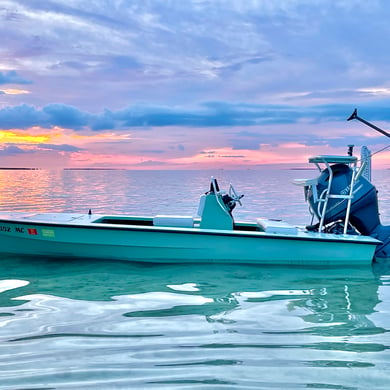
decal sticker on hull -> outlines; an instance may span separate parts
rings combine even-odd
[[[42,236],[45,237],[50,238],[54,238],[55,236],[55,231],[52,229],[42,229],[41,232],[42,232]]]

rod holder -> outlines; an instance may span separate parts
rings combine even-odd
[[[356,107],[355,109],[351,115],[347,120],[348,121],[355,119],[361,122],[377,131],[386,136],[390,138],[390,133],[380,128],[373,124],[358,116]]]

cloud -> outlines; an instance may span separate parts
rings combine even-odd
[[[258,150],[260,147],[261,139],[264,143],[264,137],[261,133],[256,135],[258,136],[247,139],[249,138],[241,138],[237,137],[233,138],[230,139],[230,143],[233,149],[238,150],[242,149],[249,150]]]
[[[75,107],[62,104],[52,104],[45,106],[42,110],[43,113],[47,114],[48,118],[47,119],[48,123],[52,126],[58,126],[68,128],[78,129],[83,127],[87,125],[90,121],[91,115],[76,108]]]
[[[143,167],[151,166],[149,167],[156,166],[163,166],[168,164],[168,162],[155,160],[149,160],[134,164],[136,166],[145,166]]]
[[[2,129],[8,129],[19,128],[23,129],[35,126],[43,126],[50,125],[47,118],[41,110],[35,108],[35,107],[24,104],[17,106],[7,106],[0,109],[0,123]]]
[[[80,61],[60,61],[48,67],[51,69],[55,70],[59,70],[68,68],[74,70],[82,71],[87,69],[91,67],[87,64]]]
[[[155,0],[71,2],[64,0],[6,0],[0,11],[0,36],[6,45],[2,48],[0,74],[0,128],[28,134],[33,127],[49,136],[46,140],[23,140],[49,148],[71,150],[73,143],[95,153],[99,150],[117,157],[118,151],[140,162],[149,158],[163,159],[184,158],[199,153],[202,158],[216,161],[219,155],[264,154],[266,150],[284,144],[313,145],[319,150],[338,148],[351,133],[353,140],[381,144],[384,137],[357,123],[350,127],[344,121],[357,106],[362,116],[371,121],[390,121],[390,83],[387,77],[389,54],[383,47],[383,37],[390,35],[390,25],[387,19],[390,7],[388,2],[308,0],[250,1],[198,0],[177,1]],[[31,84],[28,94],[16,85],[2,88],[2,84]],[[55,138],[58,132],[63,132],[62,138]],[[115,159],[108,156],[107,165]]]
[[[116,122],[114,114],[109,110],[105,108],[105,111],[101,114],[89,117],[91,118],[91,129],[96,131],[103,130],[107,130],[114,129],[116,126]]]
[[[15,71],[10,71],[6,72],[0,72],[0,85],[9,84],[31,84],[32,82],[23,78]]]
[[[10,146],[6,146],[1,149],[0,150],[0,156],[12,156],[25,153],[27,152],[18,147],[13,145],[8,145]]]
[[[17,106],[7,106],[0,109],[0,120],[1,128],[6,129],[20,128],[24,129],[36,126],[45,127],[51,127],[58,126],[68,128],[79,129],[89,124],[91,115],[72,106],[61,104],[49,104],[41,109],[25,104]]]
[[[98,131],[107,130],[137,130],[141,129],[146,130],[157,127],[206,128],[227,128],[242,127],[253,128],[257,126],[278,125],[290,125],[299,123],[344,122],[355,106],[349,104],[330,104],[301,107],[297,106],[215,102],[207,102],[194,107],[171,107],[147,105],[134,105],[118,111],[105,110],[102,114],[93,114],[65,104],[48,104],[41,109],[24,104],[17,106],[0,108],[0,122],[3,129],[20,128],[29,128],[34,126],[49,127],[57,126],[76,130],[87,129]],[[373,120],[390,120],[390,110],[385,106],[390,104],[390,101],[383,101],[383,105],[364,105],[360,110]],[[251,149],[256,148],[256,144],[267,138],[271,139],[273,134],[264,134],[260,136],[258,132],[248,131],[242,131],[234,134],[240,136],[241,142]],[[285,133],[286,138],[296,136],[289,133]],[[178,149],[183,150],[184,146],[179,144]]]
[[[162,154],[166,152],[163,150],[157,149],[155,150],[140,150],[139,152],[143,154]]]
[[[46,144],[42,143],[35,145],[34,149],[25,150],[17,146],[12,144],[8,144],[1,149],[0,150],[0,156],[11,156],[21,154],[32,153],[36,153],[42,150],[54,151],[63,152],[79,152],[85,149],[71,145],[67,144]]]
[[[66,144],[37,144],[37,147],[41,149],[49,150],[53,150],[63,152],[78,152],[83,150],[83,149],[72,145]]]
[[[31,96],[28,101],[41,106],[55,100],[49,98],[60,92],[67,98],[66,102],[75,106],[80,102],[85,109],[100,113],[105,105],[115,112],[133,102],[145,101],[175,105],[193,101],[200,102],[207,100],[267,102],[298,101],[313,105],[313,99],[323,102],[373,98],[372,94],[363,92],[370,88],[387,86],[388,53],[381,47],[382,37],[390,34],[390,28],[386,20],[388,5],[381,2],[370,3],[341,1],[331,2],[324,0],[293,0],[273,2],[253,1],[204,1],[168,2],[163,0],[108,3],[100,0],[88,3],[69,3],[63,0],[22,2],[7,0],[0,29],[0,35],[9,42],[1,58],[8,68],[26,69],[34,78],[34,85],[41,82],[44,93]],[[161,119],[156,112],[155,116],[127,118],[126,124],[140,127],[153,126],[164,119],[168,125],[180,119],[167,113]],[[114,125],[110,118],[101,117],[93,126],[97,131]],[[229,118],[215,116],[214,122],[229,126]],[[186,119],[193,122],[198,119],[202,125],[202,117],[195,116]],[[48,82],[55,83],[56,88],[48,88]]]
[[[18,89],[14,88],[8,88],[0,90],[0,94],[15,95],[25,94],[29,94],[30,92],[27,90]]]

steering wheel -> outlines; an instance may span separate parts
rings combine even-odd
[[[230,184],[229,191],[229,195],[232,199],[234,201],[240,204],[241,207],[242,205],[241,201],[240,199],[245,195],[238,195],[235,189],[232,184]]]

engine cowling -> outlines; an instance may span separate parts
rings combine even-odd
[[[380,240],[384,243],[377,247],[376,256],[386,258],[390,257],[390,226],[385,226],[381,224],[379,214],[377,191],[374,185],[361,176],[354,184],[349,220],[352,226],[362,235],[368,235]],[[333,178],[330,193],[338,195],[348,195],[350,191],[350,185],[353,173],[350,167],[345,164],[335,164],[330,167],[333,173]],[[323,224],[327,225],[345,219],[348,199],[333,198],[329,198]],[[329,169],[324,169],[318,178],[316,189],[319,199],[324,199],[327,193],[330,175]],[[313,193],[309,193],[308,200],[311,208],[318,219],[320,220],[324,211],[324,203],[314,197]]]

